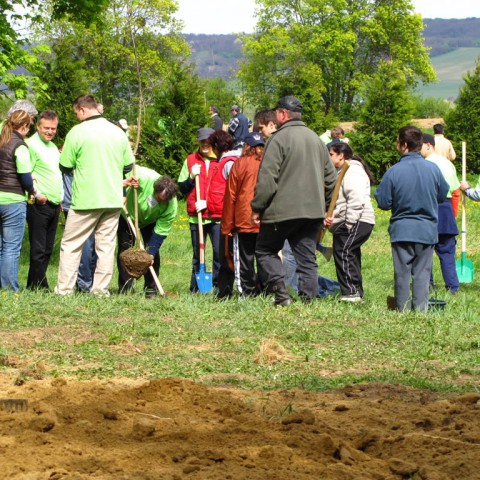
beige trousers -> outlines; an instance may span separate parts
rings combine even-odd
[[[95,249],[97,256],[97,263],[91,292],[95,294],[109,295],[108,287],[113,274],[117,231],[120,209],[76,210],[70,209],[61,243],[58,282],[55,292],[60,295],[65,295],[73,293],[77,277],[83,245],[92,232],[95,231]]]

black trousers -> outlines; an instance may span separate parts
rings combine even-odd
[[[60,206],[49,202],[44,205],[30,204],[27,205],[27,220],[29,231],[30,253],[30,263],[27,281],[27,288],[33,289],[38,288],[49,289],[46,273],[54,246],[56,230],[58,225],[60,210]]]
[[[241,286],[243,295],[248,296],[256,295],[260,292],[259,281],[255,268],[255,250],[258,233],[252,233],[240,232],[237,234],[238,244],[239,272]]]
[[[285,270],[277,253],[284,247],[285,239],[289,241],[294,256],[297,263],[298,287],[298,292],[301,297],[311,299],[315,298],[318,293],[318,286],[316,256],[316,245],[323,219],[297,219],[276,223],[261,223],[260,231],[256,243],[256,255],[261,269],[266,278],[266,289],[270,291],[279,281],[284,285]]]
[[[349,232],[345,225],[341,225],[335,232],[333,236],[333,253],[338,281],[342,295],[353,295],[357,294],[363,297],[364,293],[362,280],[361,263],[361,247],[369,238],[373,228],[372,224],[361,222],[357,222]]]
[[[134,279],[128,274],[120,260],[120,253],[135,245],[135,234],[131,229],[125,218],[121,214],[117,232],[118,245],[117,260],[117,265],[119,273],[118,282],[119,292],[126,293],[133,289],[133,283]],[[144,245],[147,245],[154,231],[155,222],[140,229],[140,233],[142,237]],[[144,290],[154,292],[158,290],[149,269],[144,276]],[[160,252],[154,258],[153,268],[156,274],[159,275],[160,263]]]

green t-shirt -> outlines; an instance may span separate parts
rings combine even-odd
[[[29,150],[25,145],[21,145],[16,149],[15,154],[17,173],[22,174],[31,172],[30,155]],[[26,195],[21,195],[9,192],[0,191],[0,204],[4,205],[26,201]]]
[[[167,236],[171,229],[172,225],[177,213],[178,203],[176,197],[166,203],[158,203],[155,199],[153,191],[153,186],[156,180],[162,176],[149,168],[136,166],[136,176],[139,181],[139,187],[137,188],[138,198],[138,221],[140,229],[155,222],[154,232],[159,235]],[[134,218],[135,207],[134,206],[134,188],[127,188],[127,209],[131,217]]]
[[[35,185],[37,192],[47,196],[49,201],[57,205],[61,203],[62,197],[62,178],[59,166],[59,162],[60,154],[55,144],[51,141],[45,142],[37,132],[33,136],[26,140],[30,151],[31,171],[36,180]]]
[[[101,116],[93,116],[73,127],[67,135],[60,159],[60,165],[74,169],[74,177],[72,185],[72,198],[71,207],[75,210],[108,209],[117,208],[121,209],[123,205],[123,168],[133,163],[134,159],[128,140],[123,130],[111,123]]]
[[[429,156],[426,159],[437,165],[441,171],[450,188],[446,198],[452,198],[452,192],[460,187],[460,183],[457,176],[456,169],[454,165],[451,161],[444,157],[438,154],[434,153]]]

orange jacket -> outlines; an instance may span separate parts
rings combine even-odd
[[[252,212],[250,203],[254,196],[254,190],[261,161],[254,155],[240,157],[234,164],[230,172],[225,193],[221,227],[222,234],[227,235],[231,233],[241,232],[248,233],[258,233],[259,229],[259,225],[252,222],[251,218]]]

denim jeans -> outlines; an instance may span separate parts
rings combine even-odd
[[[285,271],[285,285],[290,287],[297,292],[298,290],[298,278],[296,272],[297,265],[288,241],[286,241],[282,250],[283,259]],[[318,275],[318,297],[324,298],[329,295],[334,295],[340,292],[340,285],[336,280]],[[317,250],[321,251],[318,247],[319,243],[317,246]]]
[[[95,233],[92,233],[85,242],[83,246],[81,258],[78,270],[76,285],[78,291],[86,293],[90,292],[93,284],[93,279],[96,267],[97,257],[95,250]]]
[[[0,205],[0,288],[13,290],[15,292],[19,290],[18,276],[20,252],[25,228],[26,216],[26,202],[19,202],[5,205]]]

